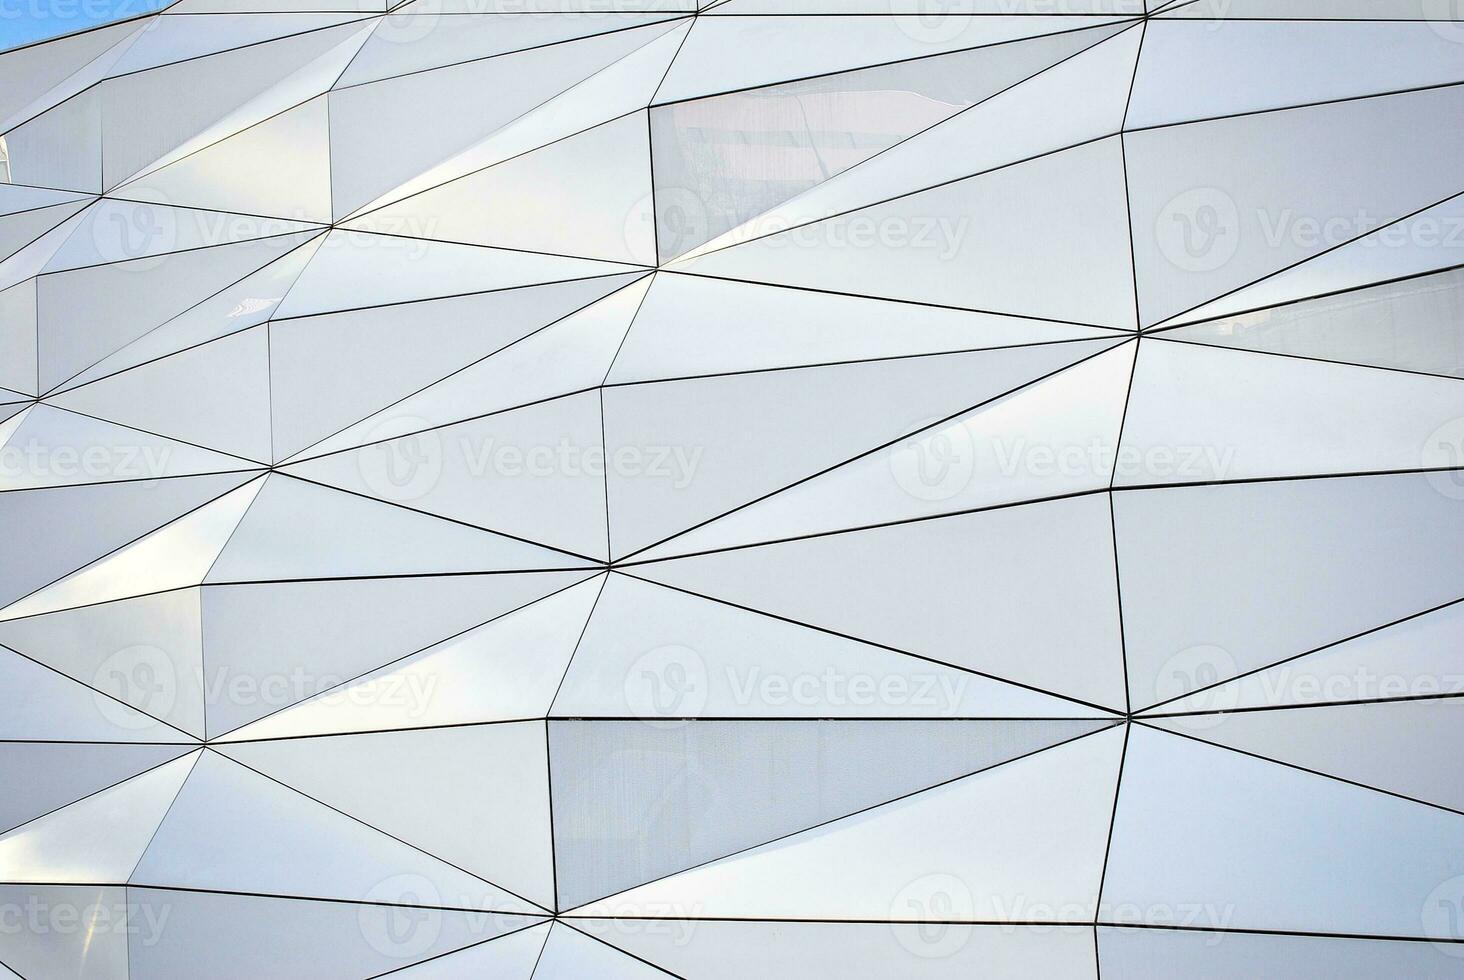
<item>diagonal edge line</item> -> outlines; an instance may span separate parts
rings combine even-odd
[[[60,202],[18,212],[12,212],[0,215],[0,221],[51,208],[63,208],[75,205],[81,205],[59,221],[47,227],[34,237],[12,249],[0,251],[0,265],[36,243],[59,228],[94,204],[100,197],[92,201],[72,201]],[[29,279],[37,279],[39,274],[1,288],[0,292],[5,292],[12,288],[23,285]]]
[[[159,743],[163,744],[189,744],[195,747],[202,741],[198,737],[115,696],[111,695],[76,678],[41,660],[8,646],[0,646],[0,651],[7,652],[40,666],[92,692],[94,697],[99,695],[128,709],[136,712],[182,735],[190,741],[186,743]],[[7,622],[23,621],[21,620],[12,620]],[[121,744],[136,744],[134,743],[117,743]],[[68,610],[55,610],[59,612]]]
[[[548,800],[549,832],[551,863],[552,904],[557,914],[560,905],[558,879],[556,828],[553,805],[552,742],[550,735],[550,725],[553,707],[592,618],[609,579],[609,574],[604,573],[594,600],[569,655],[566,659],[564,671],[545,711],[546,715],[544,721],[545,745],[546,788]]]
[[[681,917],[638,915],[601,915],[589,916],[568,914],[561,918],[575,920],[586,919],[634,922],[708,922],[762,924],[782,923],[816,925],[857,925],[882,926],[920,924],[966,926],[981,928],[1027,927],[1084,930],[1092,928],[1119,930],[1130,929],[1279,936],[1388,942],[1413,942],[1464,945],[1464,938],[1440,938],[1420,936],[1354,933],[1337,933],[1251,928],[1107,921],[1097,921],[1053,919],[1002,920],[954,919],[924,919],[898,920],[884,919],[714,916]]]
[[[203,508],[261,476],[257,473],[233,486],[154,527],[150,527],[115,547],[75,568],[0,606],[0,614],[16,604],[57,583],[79,572],[115,555],[127,547],[160,530],[171,525]],[[199,479],[203,475],[162,478],[178,480]],[[0,622],[7,622],[25,617],[6,617],[0,615]],[[42,490],[20,492],[47,492]]]
[[[441,161],[433,166],[438,166],[451,162],[492,136],[511,126],[552,102],[564,94],[598,76],[605,71],[675,30],[677,28],[671,27],[628,52],[623,56],[612,61],[563,89],[556,91],[541,102],[530,107],[523,112],[493,129],[480,140],[464,148],[446,160]],[[395,185],[377,197],[367,201],[356,209],[347,213],[340,219],[340,223],[352,220],[365,214],[393,204],[442,185],[438,184],[398,199],[387,201],[377,207],[364,210],[383,197],[389,196],[393,191],[399,189],[401,185]],[[669,20],[646,25],[636,29],[644,29],[669,23]],[[486,168],[476,168],[467,174],[460,175],[452,180],[461,179]],[[671,20],[691,19],[684,13],[679,17],[671,18]]]
[[[68,393],[174,355],[197,349],[208,344],[237,335],[262,324],[252,324],[206,340],[167,352],[103,375],[82,384],[66,387],[70,382],[108,359],[126,350],[187,314],[204,303],[241,284],[246,280],[318,241],[322,241],[328,230],[322,227],[312,236],[234,282],[230,283],[182,311],[150,329],[145,333],[49,389],[41,397],[49,397]],[[301,273],[294,277],[280,300],[281,304],[304,270],[302,266]]]
[[[380,973],[371,975],[367,980],[379,980],[384,977],[392,976],[425,964],[434,962],[453,955],[475,949],[490,943],[513,936],[525,931],[552,923],[553,918],[541,918],[540,921],[524,924],[484,940],[478,940],[462,946]],[[509,913],[484,913],[491,915],[501,915]],[[403,0],[403,2],[412,2],[412,0]]]
[[[37,401],[49,408],[70,413],[91,420],[125,428],[141,434],[238,460],[243,464],[235,469],[219,470],[219,474],[251,472],[258,475],[267,471],[270,464],[264,461],[249,458],[181,438],[85,412],[73,407],[64,406],[45,401]],[[93,486],[148,482],[155,480],[180,479],[198,475],[209,475],[211,471],[123,480],[105,480],[74,484],[63,484],[51,487],[14,488],[0,492],[9,493],[28,492],[47,489],[61,489],[72,486]]]
[[[341,493],[374,503],[472,530],[529,545],[597,567],[603,567],[606,563],[601,560],[507,532],[485,528],[461,519],[413,508],[405,504],[387,500],[357,491],[328,484],[284,470],[272,470],[268,475],[294,480],[336,493]],[[551,568],[546,570],[563,570]]]
[[[693,261],[777,235],[879,206],[919,194],[1037,160],[1041,158],[1077,148],[1121,134],[1121,128],[1117,133],[1101,135],[1078,143],[1049,150],[972,173],[948,179],[928,186],[922,187],[867,204],[769,232],[703,252],[688,261]],[[902,139],[835,174],[831,180],[850,172],[951,121],[1074,59],[1126,33],[1135,26],[1142,26],[1142,22],[1136,21],[1116,31],[1030,75],[1026,76],[941,120]],[[1083,30],[1098,30],[1113,27],[1113,23],[1057,32],[1057,34],[1077,33]],[[1055,34],[1015,40],[1032,40],[1055,36]],[[748,221],[764,217],[771,212],[765,211]],[[785,204],[800,198],[804,195],[799,194]],[[943,55],[931,55],[923,57],[940,57]],[[702,98],[710,98],[718,96],[703,96]],[[745,226],[748,222],[743,222],[739,227]],[[955,54],[963,52],[949,52]],[[675,272],[680,270],[666,270]]]
[[[1426,212],[1464,196],[1464,189],[1431,202],[1382,224],[1305,256],[1287,265],[1214,296],[1148,325],[1145,329],[1156,332],[1163,329],[1222,319],[1241,314],[1218,314],[1180,323],[1172,322],[1214,303],[1270,280],[1292,270],[1419,216]],[[1460,82],[1461,91],[1464,91],[1464,82]],[[1254,309],[1267,309],[1272,307],[1258,307]]]
[[[627,288],[643,280],[651,272],[626,272],[585,278],[590,279],[606,279],[621,276],[636,276],[630,280],[591,301],[531,330],[522,336],[476,359],[372,412],[363,418],[352,422],[329,434],[280,461],[280,465],[292,465],[361,448],[361,446],[352,446],[329,452],[306,455],[312,449],[350,429],[365,422],[442,383],[531,338]],[[551,396],[522,405],[512,406],[464,419],[455,420],[412,433],[404,433],[390,438],[401,438],[431,429],[442,428],[545,401],[593,390],[589,388]],[[509,288],[516,289],[558,285],[587,280],[564,280]],[[431,298],[412,302],[427,302],[436,300],[460,298],[457,296]],[[308,315],[310,316],[357,312],[350,310]],[[504,290],[491,290],[484,293],[459,294],[463,296],[481,295]],[[286,320],[305,319],[309,317],[293,317]],[[361,309],[379,309],[383,307],[367,307]]]
[[[732,283],[741,285],[795,290],[812,294],[836,296],[937,309],[965,312],[1008,318],[1016,318],[1051,324],[1086,327],[1110,331],[1124,338],[1131,338],[1136,334],[1131,328],[1019,313],[1014,311],[977,308],[918,300],[903,297],[852,292],[810,286],[750,279],[740,279],[729,276],[669,268],[653,270],[661,274],[700,278]],[[1088,142],[1092,143],[1114,138],[1116,134]]]
[[[342,85],[338,84],[350,66],[339,75],[328,92],[348,91],[366,86],[499,59],[507,57],[580,42],[691,19],[693,13],[685,11],[648,9],[644,10],[610,10],[605,12],[618,16],[647,15],[654,18],[643,23],[631,24],[589,34],[564,37],[518,48],[417,68]],[[455,12],[437,11],[407,11],[411,16],[464,17],[488,17],[503,16],[505,12],[464,10]],[[407,4],[401,3],[394,7],[374,13],[366,18],[377,17],[383,22],[400,7]],[[527,11],[523,13],[562,14],[574,11]],[[370,37],[367,44],[374,38],[375,28]]]
[[[1199,326],[1242,317],[1253,313],[1283,309],[1325,299],[1357,293],[1364,293],[1378,288],[1437,276],[1441,278],[1451,273],[1464,269],[1464,262],[1361,283],[1286,300],[1267,306],[1260,306],[1229,313],[1225,313],[1175,324],[1169,324],[1165,321],[1141,330],[1142,335],[1160,337],[1167,333],[1184,328]]]
[[[920,434],[933,430],[1041,383],[1123,346],[1133,338],[1084,338],[1079,340],[1059,341],[1053,343],[1089,343],[1105,345],[1100,349],[1006,390],[1001,391],[915,430],[903,433],[846,459],[840,460],[784,486],[773,489],[755,498],[618,557],[611,555],[612,564],[628,563],[637,556],[794,488],[824,476],[832,471],[864,459]],[[911,520],[895,520],[865,527],[847,528],[815,533],[782,540],[794,540],[910,522]],[[639,563],[670,560],[691,555],[676,555],[653,559],[642,559]],[[779,542],[767,541],[708,551],[719,551]],[[913,520],[931,519],[955,514],[921,515]],[[1017,345],[1018,347],[1046,347],[1050,344]],[[984,507],[970,510],[991,509]]]
[[[138,858],[122,884],[126,887],[141,865],[154,842],[158,833],[166,822],[173,807],[181,796],[188,781],[205,751],[205,747],[201,745],[194,750],[194,758],[187,773],[179,783],[178,788],[144,847],[140,850]]]
[[[798,77],[768,81],[758,84],[654,103],[651,108],[658,108],[763,89],[806,82],[855,72],[901,65],[1061,35],[1127,24],[1114,34],[1120,33],[1142,22],[1143,14],[1070,13],[1056,16],[1084,17],[1103,21],[1083,27],[1068,27],[1042,34],[1029,35],[928,54],[861,65]],[[899,14],[777,14],[749,13],[734,16],[746,18],[788,17],[818,20],[827,17],[897,17]],[[1000,15],[971,15],[953,14],[958,17],[1004,16]],[[1009,15],[1015,17],[1052,15]],[[697,12],[698,16],[707,13],[705,9]]]
[[[1143,712],[1135,716],[1132,720],[1149,721],[1161,719],[1189,719],[1210,716],[1224,716],[1273,711],[1290,711],[1322,708],[1367,707],[1381,705],[1453,700],[1464,698],[1464,688],[1450,691],[1441,691],[1436,693],[1326,701],[1317,701],[1170,712]]]
[[[1094,486],[1089,488],[1040,497],[1001,502],[950,512],[899,519],[861,526],[814,532],[774,540],[746,543],[650,559],[614,561],[610,565],[610,569],[620,571],[685,559],[805,541],[838,535],[849,534],[974,515],[1037,504],[1051,503],[1116,492],[1101,486]]]
[[[700,593],[681,587],[640,577],[620,569],[610,570],[641,582],[786,623],[924,662],[970,674],[1105,713],[1117,721],[1122,720],[1123,712],[1070,696],[1046,690],[1035,686],[938,659],[934,657],[896,648],[873,640],[858,637],[831,629]]]
[[[148,431],[126,423],[100,417],[66,406],[38,400],[36,404],[50,410],[69,414],[126,430],[203,450],[244,464],[230,469],[200,471],[196,474],[192,473],[177,474],[177,476],[222,474],[257,469],[264,469],[268,464],[231,453]],[[106,483],[129,483],[172,478],[167,475],[111,480],[97,480],[81,483],[67,483],[60,486],[82,486]],[[26,489],[21,487],[1,489],[0,493]]]
[[[613,951],[654,969],[663,975],[679,980],[688,980],[681,975],[673,972],[627,950],[621,948],[566,921],[559,921],[558,924],[572,932],[576,933]]]
[[[1422,618],[1433,613],[1464,602],[1464,597],[1459,597],[1331,641],[1321,645],[1218,681],[1212,684],[1151,704],[1140,709],[1139,713],[1147,714],[1155,709],[1236,681],[1301,659],[1413,620]]]
[[[550,911],[506,887],[496,883],[378,827],[364,820],[336,807],[249,765],[212,746],[204,746],[203,751],[213,753],[290,791],[353,821],[368,829],[391,839],[426,857],[484,883],[515,898],[536,909],[540,909],[546,915],[553,915]],[[518,913],[532,915],[539,913]]]
[[[1191,119],[1184,119],[1133,127],[1126,131],[1132,133],[1146,133],[1183,126],[1208,124],[1296,110],[1307,110],[1363,101],[1435,91],[1464,85],[1464,79],[1448,82],[1430,83],[1402,88],[1312,101],[1303,103],[1266,107]],[[1402,21],[1379,18],[1335,18],[1322,20],[1289,18],[1225,18],[1223,22],[1246,22],[1267,24],[1286,23],[1352,23],[1363,24],[1406,23],[1434,23],[1429,21]],[[1208,18],[1183,19],[1177,18],[1164,21],[1171,24],[1204,24]]]
[[[1230,752],[1318,777],[1444,812],[1464,816],[1464,810],[1424,800],[1401,793],[1366,784],[1343,776],[1314,769],[1294,763],[1204,739],[1197,736],[1152,724],[1137,718],[1133,722],[1150,730],[1185,739],[1213,748]]]
[[[404,196],[373,208],[356,213],[340,222],[340,227],[346,231],[363,231],[351,224],[369,217],[378,212],[475,176],[531,154],[590,132],[596,129],[613,124],[645,110],[641,109],[632,109],[619,115],[514,154],[503,159]]]
[[[1097,728],[1030,750],[995,763],[978,768],[858,809],[727,853],[584,902],[562,914],[571,915],[588,905],[617,897],[638,889],[727,860],[770,845],[779,843],[842,821],[861,816],[889,805],[906,801],[929,792],[947,787],[957,782],[1020,762],[1036,755],[1059,749],[1074,742],[1099,735],[1126,724],[1121,718],[1106,722],[1096,719]],[[617,918],[612,916],[579,914],[577,918]]]
[[[270,258],[238,279],[203,297],[119,348],[104,355],[42,392],[38,397],[45,398],[65,394],[174,355],[193,350],[215,341],[238,335],[253,327],[247,327],[177,350],[172,351],[99,377],[83,384],[65,387],[88,371],[214,298],[229,290],[321,237],[326,228],[314,228],[255,239],[246,239],[177,252],[163,253],[162,258],[212,248],[223,248],[254,243],[276,241],[295,236],[310,236]],[[117,264],[104,263],[84,268],[114,268]],[[69,269],[41,275],[59,275],[82,270]],[[144,257],[139,261],[146,261],[153,257]],[[39,316],[37,327],[39,333]]]
[[[612,389],[681,382],[688,382],[805,370],[909,360],[956,355],[1003,351],[1021,347],[1032,347],[1091,341],[1113,341],[1120,343],[1137,338],[1133,332],[1107,327],[1099,327],[1081,324],[1067,325],[1082,330],[1102,330],[1111,332],[1109,337],[1099,334],[1045,340],[1027,341],[1017,340],[983,346],[917,351],[894,354],[888,354],[809,363],[782,364],[685,375],[677,375],[608,382],[600,387]],[[743,285],[762,286],[766,284],[748,282]],[[982,314],[998,316],[1002,314]]]
[[[1179,344],[1219,351],[1283,358],[1310,363],[1355,368],[1370,371],[1380,371],[1412,377],[1434,379],[1459,383],[1464,383],[1464,377],[1435,372],[1355,361],[1340,360],[1284,351],[1269,350],[1169,336],[1162,334],[1145,335],[1144,340],[1172,344]]]
[[[1113,838],[1116,831],[1119,801],[1122,785],[1122,781],[1130,735],[1132,727],[1129,721],[1124,721],[1124,741],[1121,749],[1118,770],[1115,776],[1115,790],[1113,804],[1110,814],[1108,833],[1105,842],[1104,855],[1097,886],[1094,910],[1096,924],[1099,913],[1103,906],[1103,896],[1109,860],[1111,856]]]
[[[267,714],[211,737],[210,741],[224,745],[287,740],[282,738],[265,738],[243,739],[220,742],[225,737],[283,712],[354,684],[376,673],[398,665],[433,648],[456,639],[546,599],[550,598],[592,579],[598,572],[586,576],[543,595],[411,651],[402,654],[382,664],[366,669],[359,674],[316,692],[303,699],[275,709]],[[461,723],[452,725],[422,726],[411,729],[380,729],[384,732],[444,727],[462,727],[470,724],[507,723],[526,719],[507,719],[488,722]],[[288,737],[289,739],[324,737],[351,734],[374,734],[378,731],[360,732],[332,732]],[[221,588],[240,587],[237,583],[224,584],[217,583],[200,588]],[[555,570],[552,574],[573,575],[579,570]],[[343,581],[338,578],[323,581]],[[250,583],[255,584],[279,584],[275,583]]]
[[[130,882],[83,882],[98,887],[124,887],[142,890],[242,897],[397,909],[410,908],[446,912],[467,912],[482,915],[510,916],[537,920],[534,924],[540,924],[552,916],[545,912],[527,912],[469,907],[331,897],[177,885]],[[49,882],[0,880],[0,885],[28,885],[38,887],[52,887],[73,886],[80,883],[72,881]]]
[[[91,791],[80,797],[29,818],[24,821],[9,828],[0,833],[1,838],[28,827],[32,824],[75,804],[83,802],[101,793],[161,768],[191,752],[197,751],[201,746],[199,742],[185,743],[97,742],[93,741],[59,742],[52,741],[36,742],[25,740],[27,744],[53,744],[98,746],[102,745],[115,746],[146,745],[174,748],[178,750],[175,755],[154,765]]]

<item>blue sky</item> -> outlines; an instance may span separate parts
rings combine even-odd
[[[102,24],[153,12],[167,5],[170,0],[0,0],[0,51],[46,39],[72,33]]]

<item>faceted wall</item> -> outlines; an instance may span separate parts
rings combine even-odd
[[[687,978],[1381,978],[1464,977],[1464,25],[1450,0],[957,0],[407,0],[389,11],[350,0],[180,0],[163,11],[0,54],[0,978]]]

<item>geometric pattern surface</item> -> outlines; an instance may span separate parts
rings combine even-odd
[[[985,0],[928,10],[908,0],[405,0],[180,0],[158,12],[0,54],[0,978],[63,978],[846,978],[1464,977],[1464,309],[1464,11],[1427,0]]]

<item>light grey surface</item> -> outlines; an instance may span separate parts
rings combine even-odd
[[[607,476],[613,552],[619,558],[893,441],[922,426],[955,415],[1101,351],[1107,341],[1094,340],[881,361],[616,387],[604,392],[606,452],[672,452],[665,466],[652,473],[641,467],[610,467]]]
[[[1457,598],[1464,588],[1464,512],[1425,475],[1406,474],[1327,480],[1222,485],[1119,493],[1114,498],[1130,684],[1135,707],[1166,699],[1158,680],[1176,658],[1197,647],[1218,648],[1231,674],[1275,663]]]
[[[1001,763],[1106,726],[1103,721],[696,721],[655,725],[637,719],[620,722],[550,722],[550,751],[562,761],[553,771],[556,858],[564,863],[558,888],[562,907],[570,908],[769,840],[773,840]]]
[[[411,0],[181,0],[165,11],[0,55],[0,976],[124,980],[314,976],[540,980],[773,977],[1452,977],[1464,961],[1464,784],[1457,774],[1464,625],[1464,184],[1464,13],[1446,0],[968,0]],[[102,897],[120,903],[113,922],[56,920]]]
[[[0,759],[0,782],[15,788],[24,787],[24,795],[17,793],[0,802],[0,832],[4,832],[106,787],[121,782],[184,753],[184,746],[68,743],[15,743],[6,745]]]
[[[1458,923],[1432,917],[1432,904],[1447,897],[1448,882],[1464,872],[1464,830],[1455,814],[1138,725],[1131,731],[1103,901],[1113,908],[1152,910],[1182,902],[1195,913],[1190,922],[1227,928],[1407,937],[1423,932],[1441,938],[1461,938]]]
[[[211,586],[202,590],[205,674],[209,693],[209,734],[219,735],[486,622],[580,579],[578,572],[314,581]]]
[[[576,920],[576,927],[691,980],[734,980],[757,972],[835,980],[839,978],[874,980],[893,976],[952,979],[976,976],[998,980],[1021,980],[1037,976],[1059,980],[1095,980],[1091,929],[1087,928],[952,925],[941,927],[863,923],[672,921],[657,929],[628,928],[624,921]]]
[[[1104,707],[1123,707],[1117,596],[1112,587],[1113,544],[1106,498],[1093,495],[671,560],[636,567],[636,575],[936,660],[982,671]]]
[[[1464,287],[1464,271],[1453,271],[1358,290],[1243,315],[1184,326],[1162,333],[1167,338],[1274,353],[1464,377],[1464,344],[1454,328],[1464,314],[1461,291]]]
[[[465,946],[489,940],[505,930],[520,928],[534,919],[463,911],[394,908],[389,905],[365,906],[268,897],[132,888],[127,896],[137,909],[138,939],[131,945],[129,958],[132,974],[170,980],[202,976],[244,979],[264,976],[299,978],[358,978],[396,970]]]
[[[1424,941],[1399,941],[1230,933],[1121,929],[1100,926],[1097,932],[1101,975],[1122,980],[1157,980],[1179,976],[1203,980],[1219,980],[1238,976],[1288,978],[1305,980],[1383,980],[1405,975],[1441,979],[1464,976],[1464,961],[1452,952],[1458,947]]]

